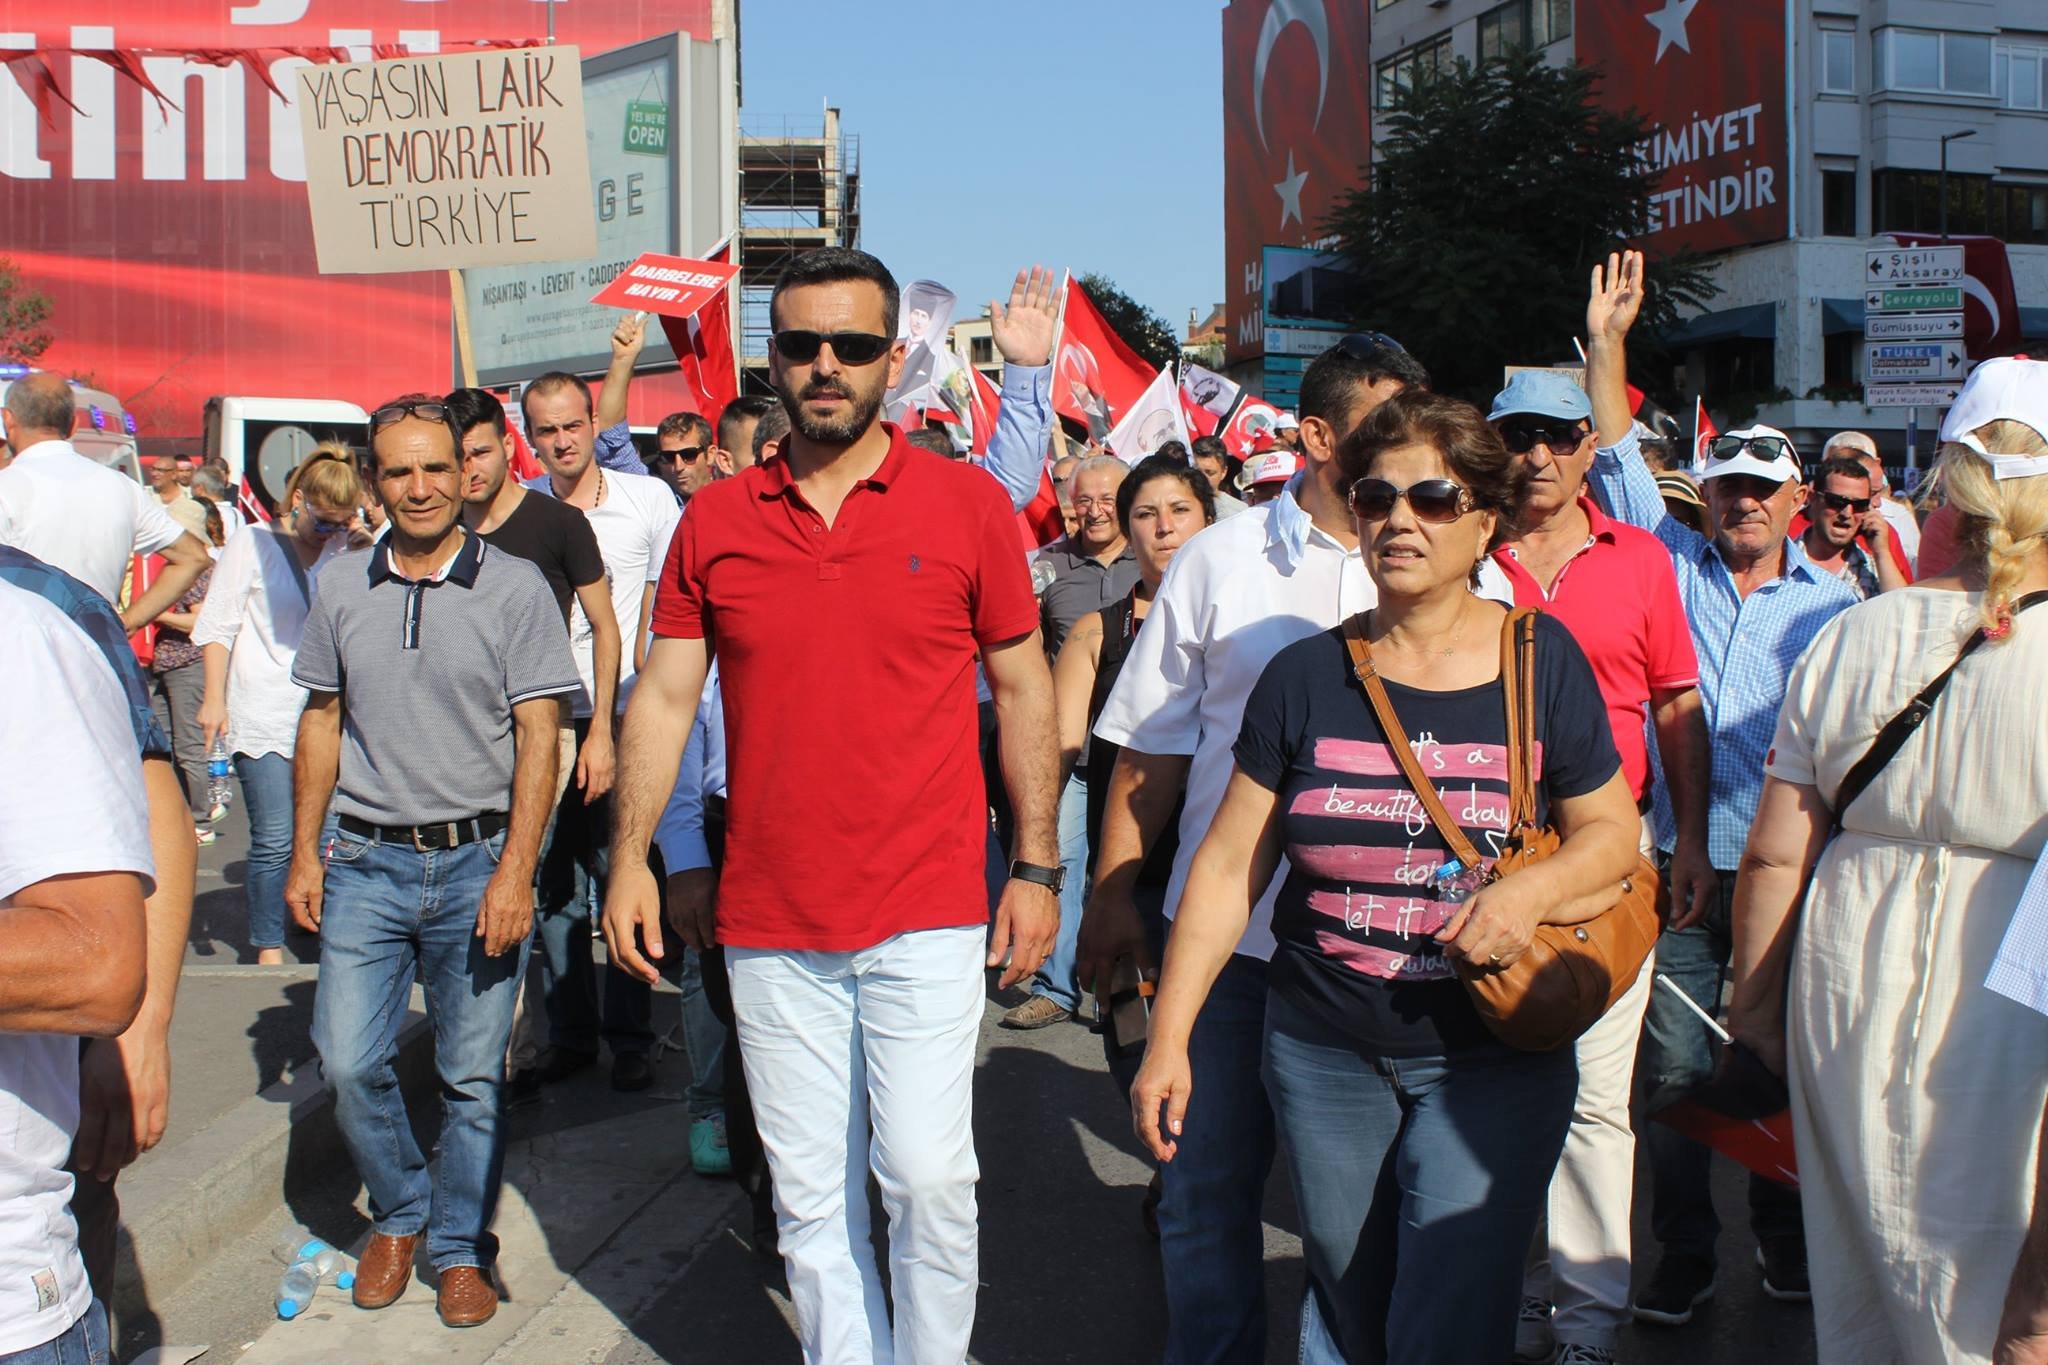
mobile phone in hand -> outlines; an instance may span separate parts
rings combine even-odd
[[[1149,1015],[1156,984],[1141,972],[1135,958],[1127,956],[1118,959],[1112,973],[1110,998],[1107,1004],[1107,1025],[1113,1045],[1119,1053],[1128,1054],[1143,1050],[1149,1035]]]

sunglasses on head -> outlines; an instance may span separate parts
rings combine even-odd
[[[1780,437],[1763,435],[1745,436],[1722,435],[1715,437],[1710,446],[1710,457],[1716,460],[1731,459],[1746,453],[1754,452],[1764,459],[1769,460],[1789,455],[1792,448],[1790,442]]]
[[[1476,507],[1469,489],[1449,479],[1441,478],[1422,480],[1402,489],[1383,479],[1369,478],[1356,481],[1349,490],[1348,501],[1353,513],[1362,520],[1381,521],[1390,517],[1397,501],[1405,498],[1416,517],[1423,522],[1446,524],[1457,520]]]
[[[371,426],[372,432],[410,416],[430,422],[447,422],[450,410],[447,404],[437,401],[415,402],[394,404],[377,409],[371,414]]]
[[[1390,349],[1398,352],[1406,350],[1398,341],[1378,330],[1346,335],[1337,344],[1337,348],[1354,360],[1371,361],[1381,358],[1381,352]]]
[[[1874,499],[1868,498],[1857,499],[1831,492],[1824,492],[1820,495],[1823,506],[1832,511],[1850,510],[1859,515],[1868,513]]]
[[[1576,423],[1557,423],[1543,424],[1520,421],[1509,421],[1496,424],[1496,429],[1509,452],[1518,455],[1526,455],[1540,442],[1553,454],[1568,454],[1575,451],[1590,431]]]
[[[854,331],[823,333],[806,330],[786,330],[773,334],[772,342],[777,353],[790,363],[805,364],[816,360],[823,346],[830,345],[836,362],[852,366],[862,366],[873,363],[887,353],[893,344],[893,339],[877,334]]]

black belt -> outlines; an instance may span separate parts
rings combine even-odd
[[[420,852],[449,849],[491,838],[507,828],[508,818],[504,813],[490,812],[464,820],[420,826],[380,826],[349,815],[340,815],[336,821],[343,832],[376,842],[408,844]]]

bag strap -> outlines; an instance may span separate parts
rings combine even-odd
[[[1353,675],[1363,688],[1383,730],[1384,736],[1422,807],[1454,856],[1469,870],[1481,866],[1481,855],[1447,812],[1415,754],[1372,659],[1370,646],[1364,632],[1364,612],[1345,620],[1342,631],[1351,657]]]
[[[1519,607],[1510,610],[1503,622],[1501,636],[1501,674],[1506,720],[1505,736],[1509,792],[1508,832],[1534,824],[1536,811],[1534,769],[1535,739],[1535,609]]]
[[[1960,666],[1988,638],[1980,627],[1963,645],[1956,659],[1916,695],[1910,703],[1881,729],[1869,748],[1846,775],[1832,803],[1835,825],[1839,829],[1843,813],[1864,792],[1922,724]],[[2015,616],[2048,598],[2048,589],[2024,595],[2011,605],[2011,614]]]

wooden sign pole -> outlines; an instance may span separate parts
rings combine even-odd
[[[462,269],[450,268],[448,273],[460,368],[464,387],[477,388],[477,372],[474,359],[466,295]]]

